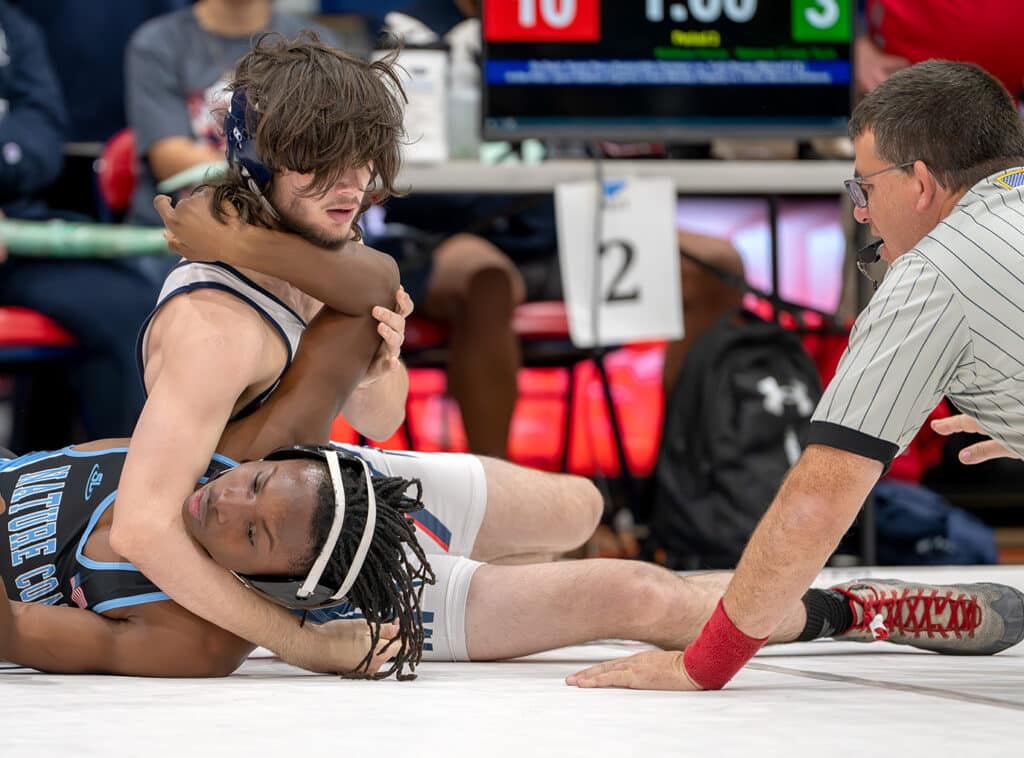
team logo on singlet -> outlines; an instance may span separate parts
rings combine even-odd
[[[84,495],[86,502],[90,499],[94,489],[102,483],[103,475],[99,469],[99,464],[95,464],[90,472],[86,485]]]
[[[994,179],[995,183],[1007,189],[1017,189],[1024,186],[1024,168],[1017,168],[1000,175]]]

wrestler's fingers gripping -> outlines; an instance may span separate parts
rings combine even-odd
[[[403,341],[402,336],[385,324],[380,324],[378,328],[378,332],[387,346],[388,352],[390,357],[394,358],[398,357]]]
[[[162,194],[157,194],[153,201],[153,205],[165,225],[171,225],[175,220],[175,212],[170,197]]]
[[[405,288],[400,286],[397,296],[398,311],[403,317],[407,317],[414,311],[414,303],[412,299],[404,289]]]
[[[404,318],[399,314],[387,308],[380,306],[375,306],[372,310],[372,316],[382,324],[386,324],[394,331],[400,332],[404,331]]]
[[[371,673],[375,673],[385,662],[395,654],[393,651],[396,645],[399,634],[399,628],[397,624],[383,624],[380,628],[380,636],[372,659],[368,668]]]

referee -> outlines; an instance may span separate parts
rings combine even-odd
[[[891,268],[855,324],[847,350],[812,419],[808,445],[749,542],[730,586],[697,640],[683,652],[650,652],[593,667],[568,678],[569,684],[683,690],[721,688],[743,667],[809,586],[853,520],[872,487],[900,450],[905,448],[943,395],[966,413],[940,432],[977,425],[992,438],[989,454],[1024,455],[1024,215],[1024,127],[1009,94],[1001,84],[977,66],[933,59],[897,72],[866,96],[854,110],[849,127],[855,148],[855,177],[846,182],[857,220],[886,241],[879,250]]]

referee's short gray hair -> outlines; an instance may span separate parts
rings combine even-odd
[[[986,176],[1003,168],[1024,164],[1024,127],[1011,96],[1000,82],[975,64],[930,59],[896,72],[866,96],[855,108],[849,123],[849,134],[855,138],[867,131],[873,131],[877,156],[896,165],[922,160],[946,188],[954,191],[969,188]]]

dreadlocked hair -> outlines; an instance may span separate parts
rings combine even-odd
[[[416,479],[373,476],[372,480],[377,503],[376,521],[371,545],[359,574],[347,595],[348,600],[362,612],[370,628],[372,644],[367,654],[345,678],[382,679],[395,673],[398,680],[410,680],[416,677],[414,671],[421,658],[424,640],[421,605],[424,586],[435,582],[435,577],[424,552],[416,538],[415,527],[407,514],[423,507],[421,482]],[[368,502],[362,466],[354,462],[342,460],[345,495],[345,514],[342,532],[321,578],[322,583],[339,586],[343,580],[360,541],[366,519]],[[328,537],[335,510],[335,496],[329,476],[324,476],[318,491],[318,502],[311,529],[311,544],[315,547],[307,562],[307,569]],[[380,640],[381,624],[398,623],[399,634],[387,647],[398,646],[389,668],[371,674],[368,670]]]
[[[398,48],[374,61],[367,61],[322,43],[315,32],[303,31],[293,40],[273,32],[260,35],[252,50],[239,61],[227,91],[244,90],[248,104],[247,125],[261,162],[273,173],[286,169],[314,177],[299,194],[316,198],[329,191],[348,170],[371,166],[370,179],[357,220],[370,205],[401,194],[394,185],[400,166],[400,145],[404,141],[403,112],[407,100],[398,72]],[[273,227],[272,213],[235,166],[222,177],[205,185],[213,190],[213,213],[223,222],[222,202],[232,202],[243,222]],[[358,223],[352,225],[356,241],[362,238]],[[263,193],[269,196],[270,186]]]

